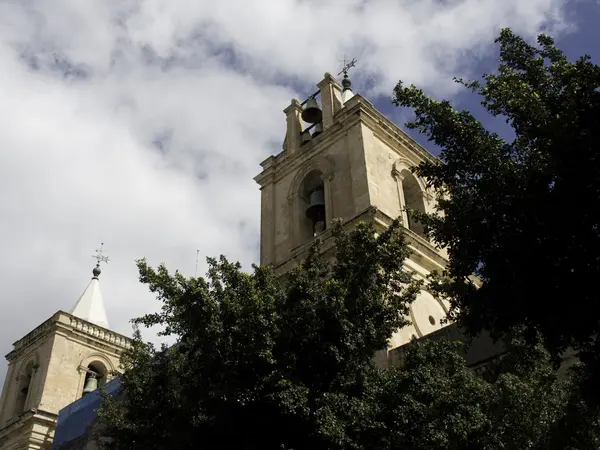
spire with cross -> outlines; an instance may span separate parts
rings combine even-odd
[[[99,283],[99,275],[101,274],[100,263],[107,263],[111,260],[107,256],[103,255],[103,242],[98,250],[95,251],[96,255],[91,256],[98,261],[93,271],[93,276],[85,290],[70,313],[75,316],[105,328],[109,328],[108,322]]]
[[[105,256],[102,254],[103,250],[103,243],[101,243],[101,248],[96,250],[96,255],[92,255],[93,258],[97,260],[97,262],[96,266],[93,271],[93,274],[96,279],[100,274],[101,272],[100,266],[100,263],[103,262],[107,264],[110,260],[108,256]]]

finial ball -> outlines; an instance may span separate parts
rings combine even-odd
[[[101,268],[100,270],[99,264],[93,269],[93,273],[94,277],[98,277],[101,273]]]

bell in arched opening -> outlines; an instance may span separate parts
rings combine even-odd
[[[318,104],[316,99],[314,97],[310,97],[307,101],[301,114],[302,120],[307,123],[317,123],[322,121],[322,111]]]
[[[312,221],[313,227],[313,236],[325,230],[325,201],[323,189],[321,185],[311,192],[309,204],[305,212],[307,217]]]
[[[97,375],[94,371],[89,371],[87,375],[85,385],[83,389],[83,395],[85,395],[96,390],[98,387],[98,382]]]

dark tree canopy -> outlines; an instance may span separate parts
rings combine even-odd
[[[157,349],[142,341],[138,332],[132,349],[123,356],[122,395],[116,399],[107,396],[100,414],[108,449],[283,449],[294,450],[379,449],[383,450],[536,449],[543,449],[561,424],[567,404],[569,383],[559,379],[544,348],[516,345],[527,357],[518,356],[502,359],[502,371],[492,368],[485,379],[467,367],[454,342],[411,342],[403,364],[395,368],[376,368],[373,359],[377,351],[384,348],[393,331],[406,324],[404,317],[418,287],[400,267],[409,253],[397,224],[376,238],[372,227],[364,225],[349,233],[336,228],[337,256],[334,263],[327,263],[317,246],[303,265],[292,272],[283,285],[268,268],[255,267],[250,275],[225,259],[209,260],[210,269],[207,278],[187,278],[178,273],[171,276],[163,265],[155,271],[143,261],[139,262],[140,277],[163,302],[162,312],[135,320],[140,325],[161,325],[178,340],[174,347]]]
[[[367,413],[361,401],[377,372],[372,359],[376,351],[383,349],[392,333],[406,323],[407,308],[417,292],[410,275],[400,269],[409,252],[396,225],[377,237],[372,227],[364,225],[354,232],[345,234],[339,225],[335,231],[337,259],[333,265],[327,264],[316,245],[305,263],[291,273],[284,284],[278,281],[269,268],[255,267],[250,275],[225,259],[209,260],[208,278],[187,278],[178,273],[171,275],[163,265],[156,272],[143,261],[139,262],[140,277],[163,302],[162,312],[136,319],[137,324],[165,326],[164,334],[177,337],[176,347],[157,351],[137,339],[132,352],[123,357],[125,372],[121,378],[126,396],[119,402],[109,401],[103,414],[110,418],[109,435],[121,442],[133,442],[136,448],[234,448],[238,449],[323,448],[343,448],[354,426],[364,427],[361,417]]]
[[[578,383],[569,404],[569,412],[556,430],[552,448],[600,448],[600,295],[591,281],[600,277],[600,70],[587,55],[570,62],[547,35],[540,35],[537,47],[528,44],[509,30],[503,30],[497,41],[500,45],[500,64],[496,73],[484,75],[482,82],[457,80],[482,98],[482,105],[491,115],[504,118],[514,133],[514,138],[505,139],[487,130],[468,111],[455,111],[448,101],[434,101],[414,86],[404,87],[400,81],[395,89],[394,104],[414,109],[416,119],[407,126],[427,135],[441,150],[439,163],[424,162],[415,169],[437,192],[440,215],[414,214],[435,241],[449,249],[449,264],[445,272],[434,277],[434,289],[449,300],[452,308],[449,316],[473,335],[485,328],[497,338],[520,326],[531,342],[539,334],[555,359],[570,347],[575,349],[584,365],[577,370]],[[481,283],[473,280],[474,273]]]
[[[432,100],[414,86],[406,88],[400,82],[395,90],[394,104],[413,108],[417,119],[407,127],[419,130],[441,148],[440,164],[422,163],[417,170],[440,194],[439,205],[444,217],[420,217],[436,241],[448,248],[450,259],[444,287],[453,307],[452,317],[475,333],[485,328],[500,336],[516,325],[526,325],[531,336],[540,330],[550,349],[558,353],[571,346],[594,353],[600,324],[600,298],[597,287],[588,281],[600,277],[600,68],[587,55],[571,63],[545,34],[538,38],[539,47],[532,46],[508,30],[503,30],[497,41],[500,46],[500,64],[496,74],[484,75],[482,82],[456,80],[482,97],[482,104],[491,115],[504,118],[514,131],[514,139],[508,141],[487,130],[469,112],[453,110],[449,102]],[[479,289],[467,279],[475,273],[483,283]]]

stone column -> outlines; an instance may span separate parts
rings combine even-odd
[[[31,405],[31,399],[34,394],[32,394],[33,388],[37,388],[36,381],[36,375],[38,371],[38,365],[36,364],[35,363],[31,370],[31,374],[29,374],[29,382],[28,391],[25,402],[25,410],[29,409],[35,406],[37,405]]]
[[[326,228],[328,229],[332,226],[332,222],[334,217],[332,192],[331,183],[333,177],[333,172],[328,172],[323,174],[322,175],[323,184],[324,190],[325,203],[326,221]]]
[[[79,379],[77,384],[77,388],[73,402],[81,398],[83,393],[83,390],[85,383],[86,376],[89,369],[85,366],[79,365],[77,369],[77,370],[79,374]]]
[[[408,228],[408,214],[404,207],[406,207],[405,200],[402,183],[404,176],[395,167],[392,172],[392,176],[393,176],[396,182],[398,195],[399,199],[400,211],[401,220],[404,227]]]
[[[303,129],[300,115],[302,110],[300,103],[297,99],[293,99],[288,107],[283,111],[286,115],[287,126],[286,135],[283,148],[291,154],[298,150],[300,147],[300,135]]]
[[[323,128],[326,130],[333,125],[335,113],[342,107],[341,95],[342,91],[342,85],[328,72],[324,74],[324,78],[317,86],[320,92],[321,106],[323,113]]]
[[[274,257],[275,236],[277,224],[277,212],[274,204],[275,198],[274,184],[271,182],[261,187],[261,213],[260,236],[260,260],[262,265],[275,264]]]

